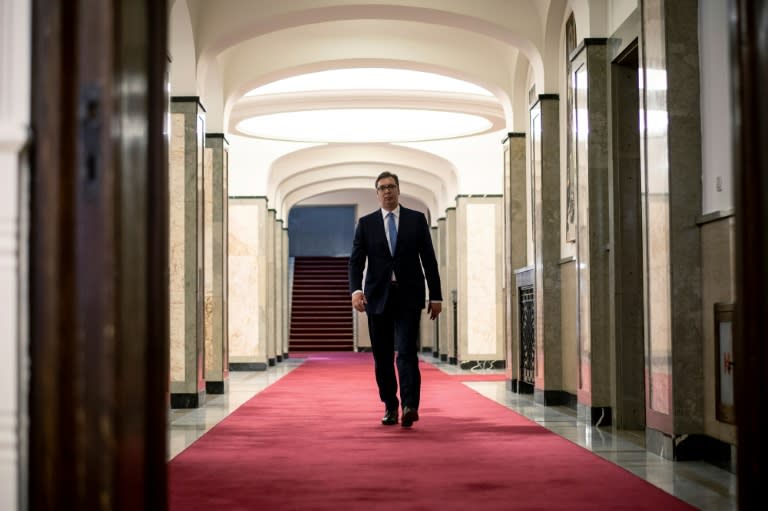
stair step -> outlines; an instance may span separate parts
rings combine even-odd
[[[289,342],[289,351],[351,351],[353,347],[353,313],[348,285],[348,258],[322,257],[299,257],[294,260],[294,265]]]

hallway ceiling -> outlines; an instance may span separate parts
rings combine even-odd
[[[363,3],[346,0],[222,0],[176,0],[171,2],[171,95],[199,97],[206,110],[206,132],[226,134],[231,143],[231,173],[244,173],[243,160],[254,175],[234,177],[230,183],[256,194],[267,195],[281,218],[286,217],[290,197],[307,199],[342,190],[371,192],[374,178],[382,168],[398,171],[404,184],[414,185],[423,204],[438,219],[460,193],[498,193],[502,137],[509,131],[524,131],[529,82],[544,82],[544,55],[547,51],[546,27],[556,27],[558,36],[566,1],[511,0],[374,0]],[[293,155],[290,175],[275,179],[275,166],[282,158]],[[325,164],[320,168],[308,149],[322,143]],[[394,144],[409,148],[392,160]],[[438,166],[422,167],[423,161],[438,160]],[[323,175],[336,177],[317,181],[319,167]],[[311,185],[312,197],[300,190]],[[368,149],[364,154],[354,149],[361,145]]]

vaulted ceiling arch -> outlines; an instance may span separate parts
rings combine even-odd
[[[429,153],[411,148],[387,144],[330,144],[311,147],[293,152],[278,158],[271,167],[267,183],[268,194],[275,200],[279,211],[287,212],[292,205],[285,205],[286,198],[317,179],[329,182],[322,187],[324,191],[334,190],[333,179],[360,179],[364,189],[372,190],[375,177],[384,170],[397,173],[402,183],[411,185],[425,193],[425,202],[434,215],[448,207],[457,193],[457,181],[456,170],[448,161]],[[410,188],[402,186],[403,191]]]

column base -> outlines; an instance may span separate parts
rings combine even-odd
[[[509,390],[515,393],[524,394],[534,394],[534,388],[533,384],[517,379],[511,379],[508,383],[508,390]]]
[[[229,379],[222,381],[210,381],[206,380],[206,394],[227,394],[229,385]]]
[[[204,391],[200,391],[196,393],[171,393],[170,398],[170,405],[172,409],[186,409],[197,408],[204,404],[206,392]]]
[[[736,451],[735,446],[703,434],[685,434],[672,437],[660,431],[650,428],[646,428],[646,450],[664,458],[677,461],[705,461],[736,474]]]
[[[576,410],[577,408],[577,396],[562,390],[550,390],[534,389],[534,402],[540,404],[547,406],[564,406]]]

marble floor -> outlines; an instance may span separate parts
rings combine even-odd
[[[645,450],[643,432],[620,432],[610,427],[593,427],[576,419],[575,412],[567,408],[536,405],[530,395],[522,395],[508,391],[504,381],[479,381],[464,383],[480,394],[504,405],[557,434],[585,448],[702,510],[709,511],[736,510],[736,478],[734,474],[705,462],[677,462],[664,459]],[[207,396],[204,406],[196,409],[176,409],[170,411],[168,432],[169,446],[168,460],[173,458],[246,401],[290,372],[304,360],[299,358],[289,358],[278,365],[261,372],[231,372],[228,393]],[[433,365],[450,374],[472,372],[438,361],[430,355],[424,355],[422,361]],[[498,370],[479,370],[485,374],[499,372]]]

